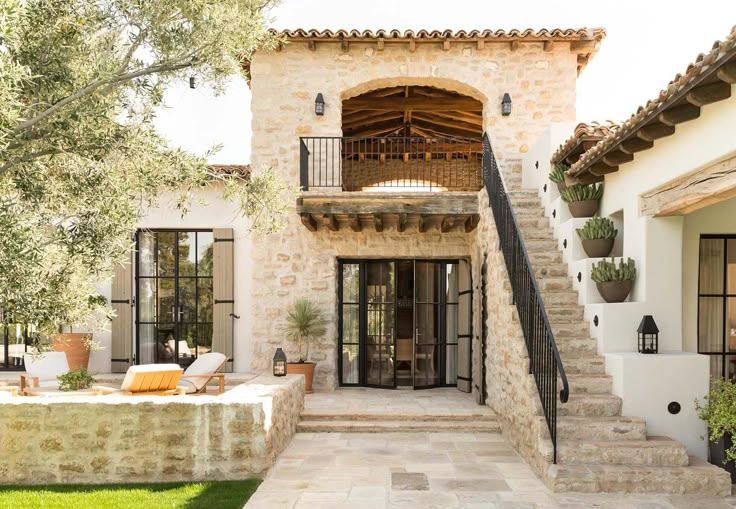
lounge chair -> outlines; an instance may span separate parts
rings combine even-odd
[[[207,385],[214,377],[219,379],[218,394],[224,393],[224,373],[217,373],[227,361],[227,357],[224,354],[215,352],[208,352],[210,353],[200,354],[196,359],[184,372],[178,384],[186,389],[187,394],[206,393]]]
[[[37,388],[54,389],[58,389],[59,385],[58,376],[69,371],[69,366],[66,353],[62,352],[47,352],[39,354],[31,354],[27,353],[23,355],[26,373],[20,375],[20,392],[24,395],[32,395]]]
[[[186,387],[177,386],[183,371],[178,364],[150,364],[133,366],[127,370],[126,375],[119,389],[105,386],[93,386],[94,394],[103,395],[109,394],[132,395],[163,395],[186,394]]]

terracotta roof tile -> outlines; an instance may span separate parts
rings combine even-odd
[[[564,142],[560,146],[550,159],[554,163],[559,162],[565,158],[583,141],[596,142],[602,139],[618,128],[618,124],[611,120],[607,120],[602,123],[596,121],[589,123],[579,123],[574,129],[573,135]]]
[[[683,75],[678,73],[670,83],[656,97],[640,107],[624,122],[615,131],[611,132],[593,147],[582,155],[570,170],[570,175],[579,175],[587,170],[590,165],[606,152],[613,148],[633,134],[646,123],[650,121],[652,114],[669,106],[691,89],[700,84],[702,75],[710,74],[727,63],[733,62],[736,57],[736,25],[724,41],[715,41],[710,52],[706,54],[699,54],[695,61],[688,65]]]

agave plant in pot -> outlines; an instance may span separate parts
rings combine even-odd
[[[587,220],[582,228],[576,229],[576,232],[588,257],[595,258],[603,258],[608,256],[611,252],[618,232],[615,228],[612,220],[595,215],[595,216]]]
[[[591,217],[597,212],[600,200],[603,194],[603,184],[593,184],[587,185],[581,184],[577,184],[568,187],[561,191],[561,199],[566,202],[572,216],[577,218],[586,217]]]
[[[553,170],[549,174],[549,180],[557,185],[558,191],[562,192],[567,186],[565,180],[565,176],[568,170],[569,170],[569,166],[564,163],[558,163],[554,165]]]
[[[285,332],[287,339],[296,343],[299,351],[299,362],[287,362],[287,373],[294,374],[303,374],[305,378],[305,393],[312,393],[313,380],[316,363],[308,361],[310,343],[319,339],[325,334],[327,322],[323,319],[322,314],[317,305],[307,298],[299,298],[293,304],[287,315],[287,321]]]
[[[591,274],[591,278],[596,284],[598,290],[602,298],[609,303],[617,303],[625,301],[632,289],[636,276],[636,269],[634,260],[629,257],[625,263],[622,259],[617,266],[613,257],[610,262],[606,260],[602,260],[597,264],[593,264]]]
[[[709,450],[708,458],[711,463],[727,470],[731,476],[732,483],[736,483],[736,443],[732,440],[736,432],[736,382],[729,379],[717,378],[712,380],[710,389],[703,401],[695,400],[695,405],[699,418],[705,422],[708,428]]]

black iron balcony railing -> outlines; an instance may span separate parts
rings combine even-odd
[[[530,360],[530,373],[534,376],[553,447],[553,463],[557,458],[557,397],[563,403],[567,402],[569,395],[569,385],[531,264],[509,196],[505,189],[488,135],[483,136],[483,167],[488,195],[499,237],[500,246],[503,253],[513,293],[513,298],[518,314]],[[558,395],[557,389],[558,377],[563,387]]]
[[[424,190],[477,191],[483,187],[482,162],[482,139],[469,138],[380,137],[300,137],[300,184],[303,190],[318,188],[336,188],[346,191],[359,191],[374,188],[389,188],[419,191]]]

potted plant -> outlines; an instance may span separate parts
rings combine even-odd
[[[572,216],[577,218],[582,217],[592,217],[596,212],[603,194],[603,184],[593,184],[587,185],[581,184],[577,184],[568,187],[561,191],[562,200],[567,203]]]
[[[89,364],[90,352],[99,348],[99,345],[94,341],[92,332],[62,332],[61,327],[58,333],[52,336],[51,343],[54,351],[65,352],[71,370],[75,370],[81,368],[87,369]],[[96,312],[105,308],[107,304],[107,299],[101,295],[89,296],[89,304],[91,312]]]
[[[575,230],[582,243],[583,248],[588,256],[592,258],[602,258],[606,257],[611,253],[617,233],[612,220],[595,215],[586,221],[583,227]]]
[[[549,179],[557,185],[558,191],[563,192],[561,191],[567,187],[565,180],[565,176],[570,167],[564,163],[558,163],[554,165],[553,170],[549,174]]]
[[[602,298],[609,303],[617,303],[625,301],[633,287],[633,284],[636,277],[636,269],[634,259],[628,258],[626,262],[620,260],[618,267],[612,257],[610,262],[602,259],[599,263],[592,266],[591,278],[596,284],[598,290]]]
[[[57,376],[59,383],[59,390],[64,391],[76,391],[90,388],[96,381],[92,375],[83,367],[76,369],[70,369],[67,373]]]
[[[710,389],[703,402],[696,400],[695,404],[698,415],[708,425],[709,451],[709,462],[723,468],[729,472],[733,483],[736,483],[736,445],[733,440],[733,436],[736,431],[736,382],[729,379],[716,378],[712,380]]]
[[[322,314],[316,305],[310,300],[306,298],[299,298],[293,304],[287,315],[287,324],[285,330],[287,339],[297,343],[299,354],[299,362],[287,362],[287,373],[303,374],[305,378],[305,393],[312,393],[312,385],[316,363],[308,361],[310,342],[316,340],[325,334],[327,322],[323,319]]]

